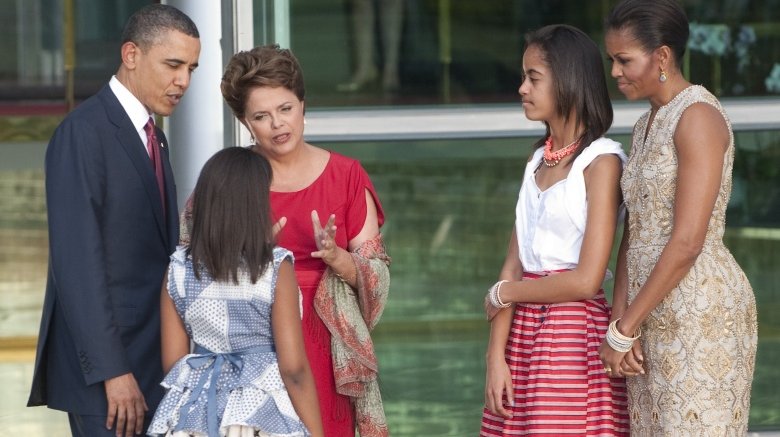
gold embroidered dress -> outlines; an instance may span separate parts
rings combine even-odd
[[[694,103],[703,102],[717,108],[729,124],[730,142],[725,153],[721,184],[701,253],[687,275],[651,313],[642,326],[642,343],[646,374],[627,378],[632,436],[733,436],[746,435],[757,340],[756,308],[753,291],[745,275],[723,243],[726,210],[731,190],[734,143],[730,123],[717,99],[703,87],[694,85],[685,89],[666,105],[659,109],[648,132],[649,111],[641,117],[634,128],[632,148],[621,182],[629,217],[630,236],[627,257],[629,302],[633,301],[655,265],[672,232],[674,200],[677,180],[677,159],[673,136],[678,122],[684,110]],[[707,144],[700,144],[701,153],[710,153]]]

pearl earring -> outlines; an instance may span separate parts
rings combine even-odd
[[[668,78],[666,72],[662,69],[659,77],[659,81],[662,83],[664,83],[666,82]]]

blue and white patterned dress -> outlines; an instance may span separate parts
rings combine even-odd
[[[293,258],[290,251],[278,247],[273,250],[273,265],[268,267],[255,284],[251,283],[247,272],[239,272],[239,283],[214,281],[206,272],[201,272],[201,280],[195,278],[192,262],[184,247],[179,247],[172,256],[168,272],[168,291],[188,334],[195,344],[195,353],[184,356],[175,364],[162,383],[168,392],[160,403],[148,432],[149,435],[193,435],[215,437],[226,434],[231,427],[239,426],[253,428],[261,435],[278,436],[304,436],[309,434],[294,409],[280,375],[271,326],[271,312],[279,267],[283,260]]]

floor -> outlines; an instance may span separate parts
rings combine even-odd
[[[32,377],[34,351],[27,349],[21,350],[8,350],[0,351],[0,385],[3,396],[0,396],[0,436],[28,436],[32,437],[43,436],[57,437],[70,435],[67,417],[64,413],[43,407],[27,408],[26,403]]]

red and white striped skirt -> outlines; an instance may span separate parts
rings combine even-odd
[[[484,409],[480,436],[552,435],[605,436],[629,436],[625,379],[608,377],[599,356],[599,348],[606,334],[611,311],[602,290],[594,299],[556,304],[517,304],[506,349],[506,359],[511,372],[514,389],[514,406],[508,408],[514,415],[506,420]],[[537,279],[539,275],[525,273],[523,279]]]

